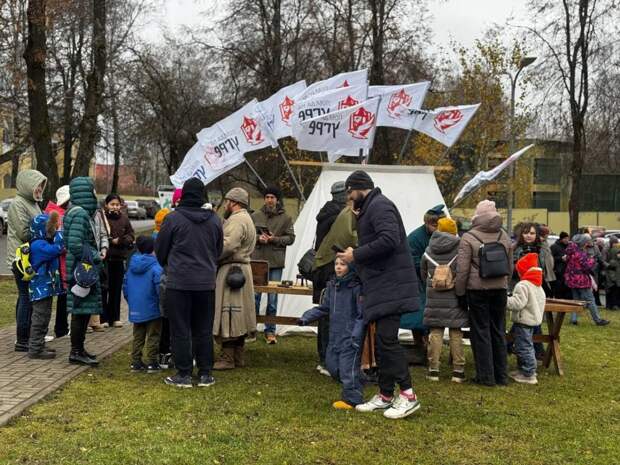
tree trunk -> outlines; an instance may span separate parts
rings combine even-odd
[[[87,87],[84,114],[80,125],[79,136],[79,147],[73,170],[73,176],[88,176],[90,164],[95,155],[95,144],[99,138],[99,134],[97,121],[102,107],[104,87],[104,79],[106,67],[106,36],[105,32],[106,22],[106,0],[93,0],[93,67],[87,79]]]
[[[74,99],[74,88],[70,89],[66,89],[65,94],[64,115],[63,119],[64,133],[63,150],[64,148],[63,169],[63,184],[68,184],[71,176],[73,140],[73,113],[74,107],[73,103]]]
[[[116,88],[113,73],[110,77],[110,97],[113,131],[113,140],[114,164],[112,182],[110,192],[114,193],[118,192],[119,172],[121,157],[120,130],[118,115]]]
[[[46,197],[53,194],[59,186],[58,171],[54,153],[52,149],[47,98],[45,61],[47,52],[46,45],[46,0],[30,0],[27,10],[28,26],[28,40],[24,55],[27,67],[28,91],[28,101],[31,132],[38,168],[48,179]]]
[[[569,224],[571,233],[575,234],[579,227],[579,214],[580,208],[579,199],[581,188],[581,180],[583,172],[584,160],[584,151],[583,126],[583,122],[576,120],[573,125],[573,140],[572,157],[570,173],[570,177],[571,181],[570,185],[569,208]]]

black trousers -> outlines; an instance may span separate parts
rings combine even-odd
[[[67,308],[67,294],[63,294],[57,297],[56,308],[56,312],[54,328],[54,332],[56,337],[61,337],[67,335],[69,331],[68,319]]]
[[[563,274],[562,276],[558,276],[556,280],[552,282],[552,287],[553,297],[559,299],[563,299],[572,300],[572,292],[570,288],[565,284]]]
[[[123,280],[125,271],[124,262],[122,261],[107,261],[107,273],[108,283],[107,298],[103,301],[104,311],[101,319],[101,323],[106,322],[110,324],[120,320],[120,310],[122,291]]]
[[[507,354],[505,332],[505,322],[506,314],[507,294],[506,289],[481,291],[468,290],[467,295],[469,308],[470,326],[470,338],[476,369],[476,382],[487,385],[507,384]]]
[[[620,287],[616,286],[612,286],[606,290],[606,308],[609,309],[620,307]]]
[[[313,304],[319,304],[322,291],[326,288],[326,284],[330,280],[334,273],[334,263],[332,262],[316,269],[313,273]],[[317,345],[317,351],[321,365],[325,367],[325,360],[327,348],[329,341],[329,316],[326,316],[318,320]]]
[[[213,329],[215,302],[215,291],[194,291],[167,289],[165,299],[165,304],[170,326],[172,352],[179,375],[183,376],[192,375],[192,360],[195,355],[199,376],[210,374],[214,363],[213,346]]]
[[[170,332],[170,328],[169,321],[167,317],[161,317],[161,335],[159,345],[159,354],[167,354],[171,353]]]
[[[71,314],[71,351],[74,352],[82,352],[84,349],[84,343],[89,320],[91,315],[89,314]]]
[[[378,367],[378,382],[381,394],[387,397],[392,397],[394,393],[394,388],[397,383],[402,391],[412,388],[412,382],[404,349],[400,344],[398,338],[398,334],[400,323],[400,314],[395,315],[389,315],[380,319],[376,320],[376,359]]]

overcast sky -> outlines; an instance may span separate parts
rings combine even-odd
[[[433,18],[432,28],[434,35],[434,42],[439,46],[447,48],[452,38],[466,47],[472,45],[475,39],[481,37],[486,29],[495,23],[503,24],[512,16],[518,19],[522,18],[526,0],[430,0],[429,5]],[[165,0],[161,9],[154,13],[150,26],[145,29],[145,37],[155,41],[159,35],[159,25],[164,25],[172,31],[180,26],[195,26],[200,25],[208,19],[199,13],[207,9],[214,14],[209,14],[209,19],[217,17],[217,13],[222,11],[226,0]]]

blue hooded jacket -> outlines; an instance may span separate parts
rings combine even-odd
[[[56,232],[53,239],[47,237],[47,231],[46,227],[50,217],[48,214],[41,214],[32,219],[30,227],[31,238],[30,243],[30,264],[37,273],[29,283],[30,298],[32,302],[63,294],[65,292],[61,281],[59,269],[60,265],[59,258],[64,251],[63,238],[61,231]]]
[[[163,269],[158,263],[155,255],[135,253],[130,259],[127,271],[124,278],[123,291],[124,295],[129,307],[129,321],[133,323],[141,323],[153,320],[160,317],[159,301],[159,288],[161,276]]]

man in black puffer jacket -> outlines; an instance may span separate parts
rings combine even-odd
[[[177,375],[165,379],[165,383],[179,387],[192,387],[192,351],[195,355],[198,370],[198,386],[207,386],[214,383],[211,373],[214,361],[212,336],[215,306],[215,291],[217,263],[223,249],[223,230],[219,217],[211,210],[200,208],[205,202],[203,182],[196,178],[191,178],[185,182],[179,206],[167,216],[157,237],[155,248],[157,258],[161,266],[165,268],[167,276],[165,306],[170,326],[173,358],[178,371]]]
[[[419,300],[416,274],[401,216],[394,203],[383,195],[366,172],[359,170],[347,177],[346,186],[349,197],[354,203],[354,209],[358,211],[358,249],[349,248],[338,255],[346,261],[355,263],[362,281],[363,289],[363,314],[365,323],[376,322],[376,346],[379,375],[380,394],[376,395],[367,403],[356,406],[356,410],[363,412],[386,409],[384,416],[393,419],[406,417],[418,409],[420,405],[412,388],[412,383],[404,350],[399,344],[398,335],[401,314],[419,310]],[[394,384],[400,385],[400,395],[394,400]]]

